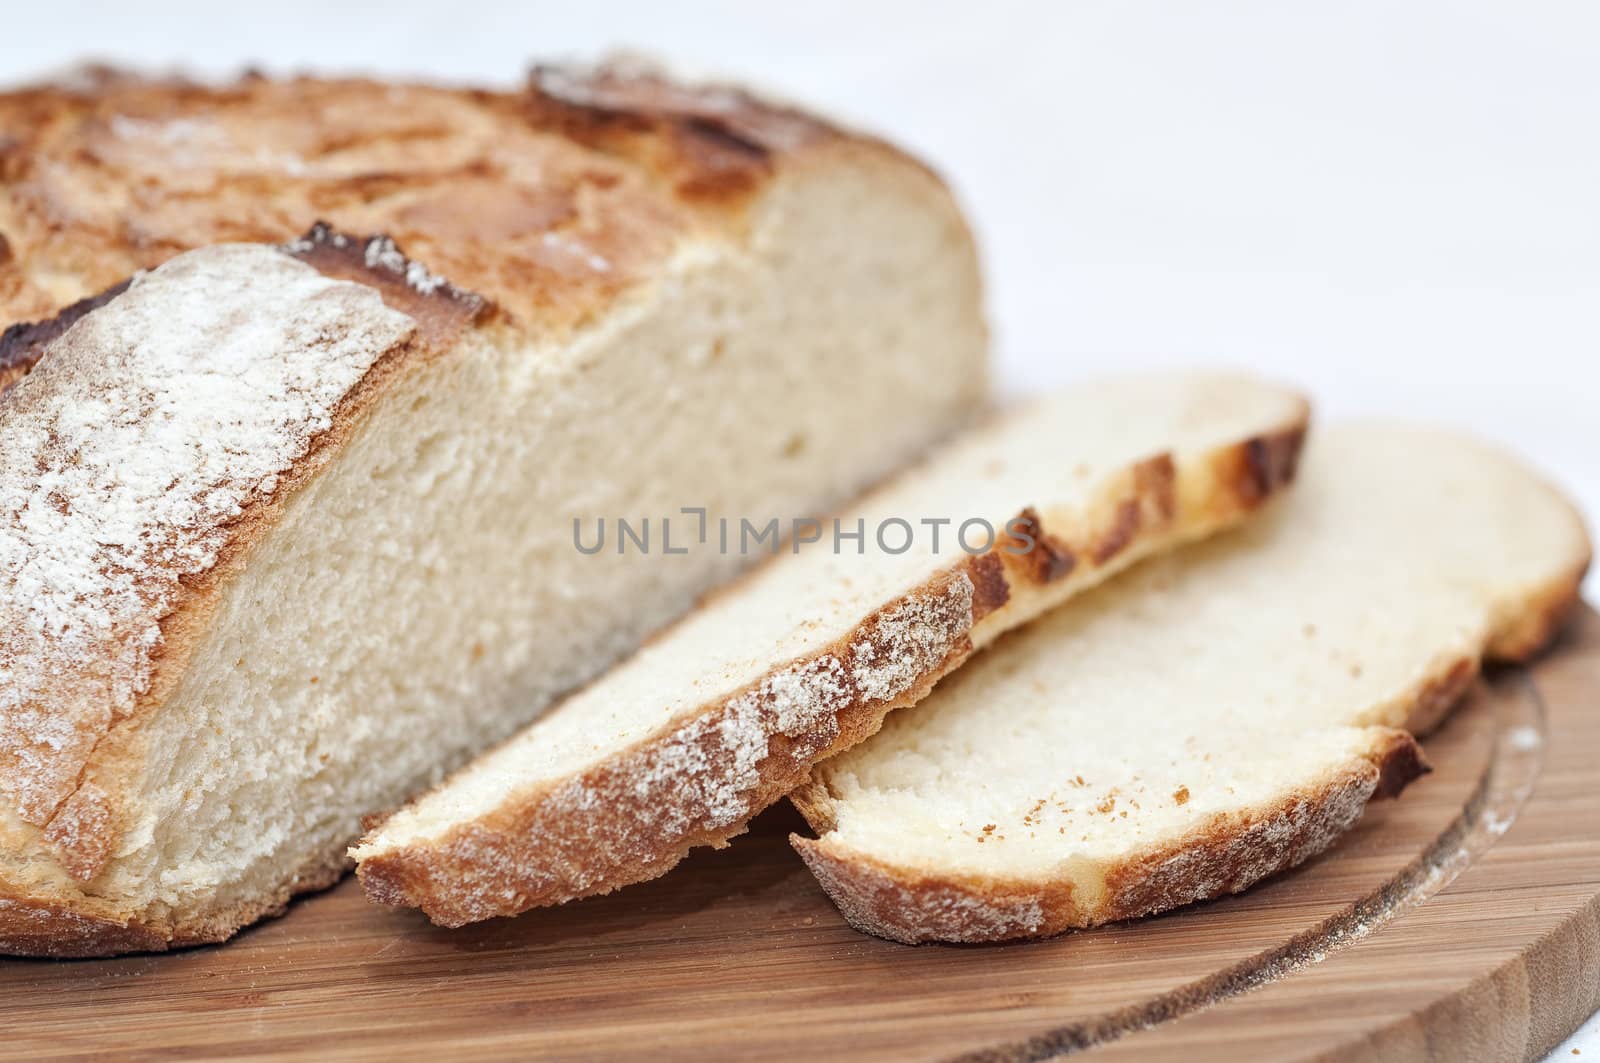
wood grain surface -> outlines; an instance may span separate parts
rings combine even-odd
[[[672,1058],[920,1058],[968,1055],[1000,1060],[1046,1058],[1082,1050],[1093,1056],[1227,1061],[1253,1058],[1528,1059],[1550,1049],[1600,1002],[1600,616],[1586,610],[1557,649],[1531,671],[1494,676],[1425,745],[1437,769],[1394,802],[1378,803],[1333,852],[1244,894],[1142,921],[1020,946],[911,948],[860,936],[845,927],[785,842],[803,824],[787,809],[773,809],[727,851],[700,853],[664,879],[599,899],[447,932],[413,914],[370,907],[350,880],[223,946],[106,961],[0,962],[0,1058],[588,1058],[643,1054]]]

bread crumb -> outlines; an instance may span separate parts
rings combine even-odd
[[[1190,793],[1187,786],[1180,786],[1173,792],[1172,796],[1175,803],[1181,806],[1187,803],[1190,797]]]

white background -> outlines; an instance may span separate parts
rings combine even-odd
[[[659,52],[686,65],[751,80],[888,134],[933,162],[955,185],[974,219],[985,254],[1001,384],[1010,392],[1111,367],[1215,361],[1254,368],[1298,382],[1315,395],[1321,414],[1398,413],[1464,425],[1522,451],[1600,515],[1600,2],[1347,2],[845,3],[827,0],[762,4],[432,1],[88,4],[10,0],[0,23],[0,80],[15,81],[91,56],[225,74],[250,61],[277,72],[298,69],[382,72],[513,83],[531,57],[592,57],[615,46]],[[1600,1055],[1600,1034],[1576,1044]]]

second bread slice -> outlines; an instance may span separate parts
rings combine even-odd
[[[1521,659],[1543,644],[1575,594],[1590,553],[1582,523],[1562,498],[1514,462],[1480,444],[1440,433],[1390,425],[1350,425],[1322,434],[1310,445],[1294,497],[1249,527],[1144,566],[997,645],[913,711],[894,715],[875,738],[820,766],[794,799],[821,837],[793,841],[844,915],[859,929],[898,940],[975,942],[1039,936],[1149,913],[1234,891],[1319,852],[1356,821],[1371,795],[1396,792],[1422,767],[1410,733],[1432,727],[1471,680],[1482,657]]]
[[[380,825],[353,852],[366,892],[380,902],[421,907],[437,922],[451,926],[606,891],[663,874],[696,845],[721,845],[761,810],[805,779],[813,763],[871,736],[889,710],[915,702],[974,648],[1139,558],[1236,522],[1291,479],[1306,424],[1307,406],[1296,394],[1257,381],[1221,375],[1175,374],[1101,380],[1005,416],[869,496],[836,526],[845,534],[776,560],[664,633],[617,669],[557,707],[549,716]],[[969,518],[1013,529],[980,554],[957,546]],[[984,533],[973,525],[966,545],[982,547]]]

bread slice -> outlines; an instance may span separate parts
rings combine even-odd
[[[951,679],[915,711],[896,714],[875,738],[819,766],[792,798],[821,836],[792,842],[849,921],[863,931],[900,941],[982,942],[1041,936],[1150,913],[1235,891],[1319,852],[1356,821],[1370,797],[1394,793],[1425,767],[1410,732],[1431,728],[1472,679],[1482,657],[1522,660],[1546,642],[1575,596],[1591,550],[1581,521],[1564,499],[1514,461],[1480,444],[1435,431],[1384,424],[1349,424],[1318,435],[1309,447],[1296,493],[1244,529],[1150,563],[1010,637]]]
[[[535,725],[388,820],[353,850],[365,890],[378,902],[417,906],[449,926],[606,891],[663,874],[696,845],[722,845],[763,808],[805,779],[812,764],[873,734],[887,711],[916,701],[978,646],[1140,557],[1239,520],[1290,479],[1308,416],[1303,399],[1275,386],[1227,375],[1172,374],[1102,379],[1004,416],[872,494],[820,532],[821,540],[773,563],[704,606]],[[989,540],[969,519],[988,521],[998,534]]]
[[[530,719],[749,561],[735,552],[584,554],[574,547],[574,521],[658,521],[686,506],[753,521],[824,512],[965,423],[984,401],[985,343],[973,246],[958,211],[936,177],[887,146],[726,90],[689,91],[645,76],[543,74],[524,92],[486,93],[360,82],[247,80],[221,89],[107,76],[86,87],[0,95],[0,324],[12,322],[0,346],[0,530],[0,951],[77,956],[216,940],[340,874],[363,815],[394,806]]]

